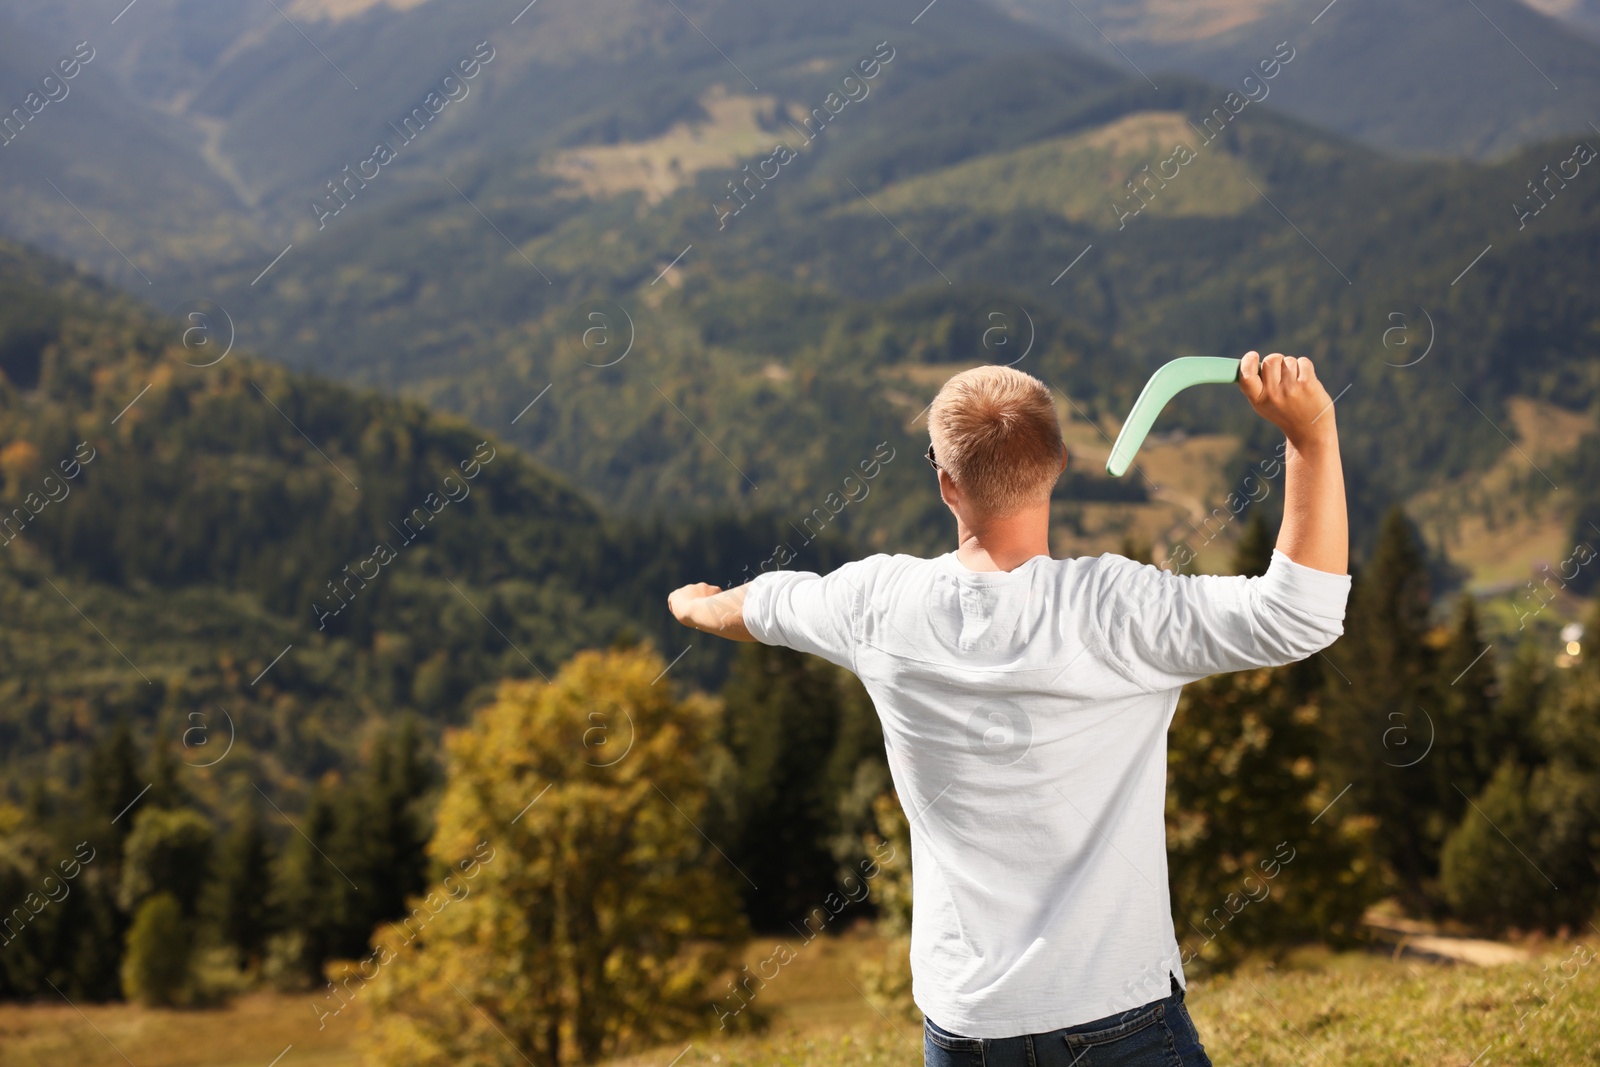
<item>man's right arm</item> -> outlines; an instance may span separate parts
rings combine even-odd
[[[1348,572],[1348,526],[1346,502],[1333,400],[1317,378],[1311,360],[1271,354],[1263,360],[1253,351],[1242,360],[1239,386],[1256,411],[1283,430],[1287,439],[1284,515],[1276,547],[1294,562],[1312,569],[1342,575]]]
[[[1102,564],[1094,597],[1096,626],[1111,653],[1131,679],[1148,688],[1170,688],[1215,673],[1294,662],[1325,648],[1340,636],[1349,587],[1347,515],[1332,400],[1316,378],[1310,361],[1273,354],[1263,360],[1253,351],[1241,363],[1240,387],[1256,411],[1284,430],[1286,436],[1285,513],[1272,566],[1262,578],[1180,575],[1126,561]]]

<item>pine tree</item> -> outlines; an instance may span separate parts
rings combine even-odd
[[[279,859],[273,882],[273,902],[287,929],[301,934],[301,966],[308,981],[320,981],[323,962],[333,957],[342,942],[350,900],[357,889],[329,854],[338,852],[335,841],[342,790],[337,787],[336,780],[330,777],[315,785],[306,809],[298,821],[298,832],[291,835]]]
[[[1396,508],[1385,518],[1371,562],[1356,578],[1346,619],[1345,636],[1324,654],[1335,669],[1328,679],[1325,752],[1329,783],[1337,792],[1349,783],[1354,804],[1381,823],[1375,845],[1399,882],[1407,902],[1418,910],[1430,910],[1440,845],[1450,826],[1436,776],[1426,762],[1436,756],[1429,749],[1433,735],[1428,722],[1438,723],[1436,654],[1426,642],[1431,604],[1430,584],[1421,543],[1405,513]]]
[[[92,750],[83,786],[83,808],[88,830],[95,832],[97,845],[104,841],[112,865],[119,861],[122,842],[131,830],[133,810],[141,803],[147,781],[139,772],[139,759],[130,724],[125,717],[119,717],[108,735]]]
[[[1269,528],[1262,512],[1258,509],[1254,511],[1235,551],[1234,564],[1234,573],[1246,576],[1259,576],[1264,574],[1270,565],[1276,538]]]
[[[1532,640],[1528,638],[1516,651],[1509,665],[1502,694],[1497,703],[1499,721],[1496,728],[1497,735],[1506,738],[1507,756],[1528,769],[1542,761],[1542,754],[1535,733],[1535,727],[1540,711],[1551,697],[1551,684],[1545,652]]]
[[[732,856],[759,889],[745,885],[746,914],[757,929],[782,931],[835,889],[836,863],[831,840],[839,831],[840,800],[850,790],[858,764],[882,752],[881,732],[868,702],[846,702],[842,686],[859,683],[841,678],[837,667],[786,648],[754,644],[744,646],[723,696],[727,709],[727,743],[739,770],[738,806],[739,832]]]
[[[427,880],[426,844],[429,830],[419,804],[431,783],[431,769],[424,758],[415,722],[407,718],[391,731],[376,738],[369,760],[340,803],[331,846],[326,850],[359,888],[353,891],[342,879],[331,888],[342,903],[337,907],[338,929],[329,948],[335,956],[350,958],[361,954],[377,923],[395,920],[406,913],[405,901],[424,887]]]
[[[1253,948],[1313,939],[1339,942],[1354,939],[1362,911],[1376,896],[1376,868],[1369,851],[1370,824],[1351,806],[1329,807],[1338,794],[1319,777],[1323,688],[1319,664],[1313,661],[1210,677],[1185,687],[1170,733],[1167,789],[1168,857],[1175,920],[1184,966],[1230,967]],[[1265,569],[1266,524],[1257,521],[1237,548],[1233,569],[1244,574]],[[1250,916],[1231,922],[1246,906],[1255,909]]]
[[[1462,594],[1447,645],[1440,655],[1437,681],[1435,751],[1439,758],[1430,762],[1446,819],[1456,823],[1468,806],[1467,797],[1474,797],[1486,786],[1515,738],[1504,734],[1497,706],[1498,686],[1494,653],[1480,633],[1475,604],[1470,595]]]
[[[430,830],[419,804],[432,783],[432,769],[425,758],[415,720],[407,715],[389,737],[380,742],[366,775],[363,804],[367,818],[366,835],[370,845],[366,869],[371,872],[374,885],[369,909],[371,922],[392,920],[405,913],[405,901],[426,886],[427,874],[426,846]],[[363,931],[363,943],[371,930]]]
[[[219,844],[204,893],[202,912],[222,942],[233,947],[245,966],[259,960],[273,925],[272,909],[266,888],[270,885],[273,859],[272,849],[255,804],[246,799],[237,806],[231,827]]]
[[[173,751],[170,735],[164,727],[156,732],[145,770],[146,780],[150,786],[143,802],[145,806],[174,810],[190,805],[192,799],[180,780],[179,769],[180,763]]]

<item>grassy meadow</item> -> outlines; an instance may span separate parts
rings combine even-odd
[[[1344,1067],[1491,1067],[1567,1067],[1600,1063],[1600,968],[1593,965],[1600,937],[1581,942],[1548,941],[1529,944],[1529,961],[1485,969],[1375,953],[1302,950],[1279,964],[1255,961],[1226,976],[1191,981],[1189,1006],[1215,1064],[1269,1067],[1316,1064]],[[0,1007],[0,1067],[126,1067],[267,1067],[282,1053],[281,1067],[353,1067],[361,1061],[354,1042],[365,1021],[359,1003],[319,1030],[310,994],[254,993],[214,1010],[149,1010],[127,1005],[7,1004]],[[870,933],[854,932],[807,946],[759,995],[757,1004],[770,1014],[763,1033],[733,1037],[704,1035],[613,1061],[613,1067],[698,1067],[843,1067],[870,1063],[911,1067],[921,1063],[920,1028],[913,1022],[882,1017],[859,992],[854,963],[872,944]],[[761,940],[748,946],[751,961],[768,954],[771,945]]]

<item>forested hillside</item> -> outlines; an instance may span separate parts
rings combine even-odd
[[[803,515],[877,441],[911,437],[941,373],[978,360],[1017,361],[1061,389],[1061,413],[1108,434],[1149,371],[1170,357],[1281,349],[1312,355],[1337,394],[1361,525],[1370,530],[1386,506],[1489,467],[1506,450],[1515,396],[1581,410],[1594,398],[1594,308],[1586,299],[1599,200],[1585,168],[1593,146],[1582,139],[1552,142],[1493,166],[1393,161],[1287,120],[1222,88],[1169,79],[1158,94],[1142,84],[1103,84],[1049,52],[964,65],[935,87],[897,93],[894,79],[921,61],[914,41],[883,66],[871,96],[847,106],[809,148],[788,127],[770,138],[802,146],[768,183],[719,167],[658,201],[640,189],[586,192],[533,167],[463,175],[456,184],[517,243],[512,250],[450,189],[350,218],[339,233],[257,288],[248,316],[282,357],[417,395],[485,422],[509,422],[548,385],[551,392],[508,433],[618,508],[651,508],[664,499],[761,504]],[[1242,437],[1239,470],[1273,445],[1236,397],[1220,390],[1185,398],[1166,424]],[[923,548],[930,511],[900,500],[846,516],[878,543]],[[625,360],[584,349],[594,300],[635,343]],[[1181,516],[1143,534],[1167,544]],[[749,186],[738,200],[728,188],[734,175]]]
[[[1206,41],[1230,58],[1208,84],[1165,70],[1152,83],[1115,55],[1070,50],[989,6],[948,0],[920,15],[887,5],[693,5],[686,13],[625,0],[600,8],[299,3],[291,14],[324,55],[274,13],[220,12],[189,20],[179,0],[146,0],[74,84],[79,95],[47,109],[6,151],[40,176],[13,202],[27,219],[180,315],[199,299],[225,307],[245,346],[349,382],[392,390],[499,430],[611,511],[640,516],[665,508],[775,514],[798,529],[863,461],[920,450],[918,420],[942,374],[976,360],[1014,361],[1056,385],[1084,462],[1061,508],[1076,551],[1131,536],[1164,548],[1223,499],[1270,437],[1225,390],[1185,398],[1163,425],[1218,436],[1200,483],[1153,462],[1130,490],[1094,478],[1098,450],[1149,370],[1171,356],[1282,348],[1315,356],[1340,399],[1357,516],[1369,531],[1388,504],[1436,495],[1499,464],[1512,443],[1531,456],[1509,523],[1540,513],[1547,559],[1588,490],[1548,475],[1571,447],[1534,447],[1516,404],[1580,413],[1594,396],[1592,129],[1575,119],[1551,128],[1523,96],[1484,82],[1485,103],[1384,92],[1380,81],[1326,65],[1373,34],[1373,11],[1341,3],[1304,36],[1279,30],[1284,5],[1208,5]],[[143,123],[107,91],[116,82],[209,133],[129,157],[128,188],[149,186],[144,168],[205,158],[205,188],[153,190],[144,200],[179,213],[119,208],[51,146],[114,114],[128,130]],[[1576,131],[1486,164],[1400,161],[1286,118],[1278,105],[1330,77],[1359,85],[1370,121],[1448,135],[1430,106],[1485,124],[1462,135],[1506,148],[1565,123]],[[869,500],[828,511],[828,525],[872,546],[928,550],[943,514],[908,464],[887,462]],[[1464,76],[1484,53],[1479,14],[1406,6],[1386,48],[1428,38],[1427,65]],[[1484,549],[1452,544],[1459,502],[1427,500],[1429,545],[1485,584]],[[1493,10],[1556,41],[1585,78],[1593,46],[1509,0]],[[88,8],[16,2],[31,34],[73,36]],[[1093,507],[1108,498],[1145,501],[1129,524]],[[1135,34],[1142,15],[1131,7],[1110,30]],[[173,56],[153,44],[166,27],[184,44]],[[41,196],[66,224],[24,206]]]
[[[356,757],[368,727],[412,711],[432,728],[455,721],[501,677],[531,677],[626,630],[645,638],[665,633],[662,592],[680,568],[726,580],[770,557],[781,526],[715,520],[618,524],[497,437],[402,402],[319,381],[210,344],[194,323],[164,320],[53,262],[8,245],[0,246],[0,464],[5,481],[0,593],[4,598],[1,746],[9,769],[69,786],[83,773],[83,744],[124,715],[146,736],[160,725],[172,738],[201,723],[192,762],[205,764],[236,730],[235,748],[201,793],[235,772],[291,793]],[[715,677],[722,662],[709,646],[678,668],[688,676]],[[834,541],[832,529],[808,550],[811,560]]]

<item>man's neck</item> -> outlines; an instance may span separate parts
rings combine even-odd
[[[1046,504],[985,522],[981,528],[975,529],[958,517],[958,558],[962,564],[972,571],[1011,571],[1036,556],[1050,556],[1048,532],[1049,508]]]

